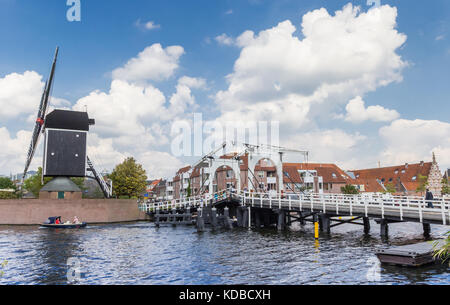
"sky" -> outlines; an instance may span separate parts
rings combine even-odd
[[[193,113],[202,113],[204,122],[239,122],[278,121],[281,146],[309,151],[310,161],[337,164],[347,170],[425,161],[430,161],[434,151],[442,170],[450,167],[450,2],[446,0],[421,1],[381,0],[380,7],[370,1],[227,0],[159,1],[80,0],[80,21],[68,21],[67,12],[74,5],[67,5],[66,0],[0,0],[0,141],[4,144],[0,152],[0,175],[22,172],[40,98],[56,46],[61,47],[50,107],[87,111],[96,121],[89,134],[88,153],[98,167],[109,171],[126,157],[132,156],[144,166],[150,178],[171,177],[177,169],[199,158],[175,155],[172,146],[175,136],[172,129],[175,122],[192,121]],[[42,143],[31,168],[37,168],[42,163]]]

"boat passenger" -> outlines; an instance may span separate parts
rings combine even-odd
[[[80,222],[78,218],[76,217],[78,216],[74,216],[73,223],[75,224],[79,224]]]

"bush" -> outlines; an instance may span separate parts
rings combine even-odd
[[[18,197],[16,193],[12,192],[0,192],[0,199],[17,199]]]

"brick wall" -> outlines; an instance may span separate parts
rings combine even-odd
[[[145,220],[147,217],[145,213],[139,211],[136,200],[94,199],[72,200],[59,200],[26,199],[22,200],[0,200],[0,225],[30,225],[42,223],[50,216],[62,216],[63,221],[72,220],[74,216],[78,217],[80,221],[91,223],[109,223]]]

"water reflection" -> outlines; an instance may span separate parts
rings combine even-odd
[[[314,231],[311,225],[293,227],[291,231],[279,232],[271,229],[251,230],[245,229],[208,231],[198,234],[194,227],[155,227],[149,223],[144,222],[130,224],[94,226],[79,230],[62,230],[40,229],[36,227],[0,227],[0,258],[9,261],[4,277],[0,279],[0,284],[67,284],[67,261],[71,256],[80,260],[82,273],[79,283],[84,284],[411,284],[450,284],[447,266],[430,266],[418,269],[389,266],[376,267],[380,275],[380,281],[374,282],[367,278],[370,266],[367,262],[373,260],[377,249],[418,241],[423,241],[421,227],[413,224],[391,226],[389,240],[381,239],[374,223],[371,235],[365,236],[359,226],[345,225],[334,228],[330,235],[321,235],[319,240],[314,240]],[[433,227],[434,237],[444,233],[449,228]]]

